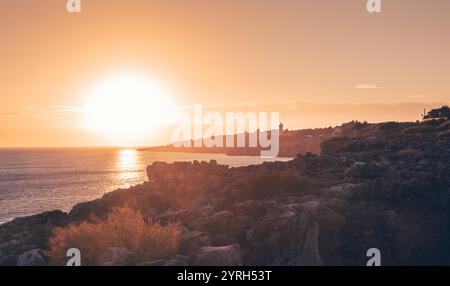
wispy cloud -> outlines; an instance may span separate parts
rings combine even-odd
[[[45,117],[66,116],[70,116],[83,111],[81,107],[75,106],[57,105],[55,106],[31,106],[14,109],[6,109],[0,110],[0,118],[40,118]]]
[[[376,85],[378,84],[359,84],[355,85],[355,88],[358,89],[380,89],[383,87]]]

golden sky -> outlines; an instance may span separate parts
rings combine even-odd
[[[289,129],[335,125],[353,119],[375,121],[418,119],[423,109],[450,102],[449,76],[450,72],[450,0],[383,0],[383,13],[368,14],[365,0],[232,0],[222,1],[200,0],[82,0],[82,11],[79,15],[66,13],[66,0],[0,0],[0,146],[84,146],[117,144],[86,130],[82,123],[82,108],[88,90],[109,75],[126,72],[137,73],[162,81],[171,88],[177,106],[190,106],[197,103],[231,111],[244,105],[248,110],[278,111]],[[135,144],[142,145],[166,142],[169,138],[162,132]]]

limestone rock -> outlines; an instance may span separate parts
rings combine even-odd
[[[191,265],[196,266],[238,266],[242,265],[241,250],[239,244],[234,244],[234,245],[218,247],[203,247],[191,257]]]

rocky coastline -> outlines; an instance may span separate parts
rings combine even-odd
[[[99,221],[105,220],[114,208],[128,208],[139,212],[146,221],[154,221],[164,226],[175,223],[181,231],[175,253],[148,261],[140,261],[136,253],[120,245],[110,245],[101,265],[182,266],[193,265],[333,265],[366,265],[366,251],[371,248],[380,248],[383,265],[450,265],[450,144],[448,137],[450,123],[446,121],[438,124],[351,124],[343,126],[340,135],[322,143],[322,154],[302,154],[287,162],[275,162],[246,167],[230,168],[215,162],[167,163],[157,162],[147,167],[148,182],[126,189],[120,189],[104,195],[101,199],[76,205],[69,213],[55,211],[18,219],[0,226],[0,265],[49,265],[51,260],[47,253],[55,228],[65,228],[95,219]]]

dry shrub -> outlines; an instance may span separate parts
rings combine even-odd
[[[158,223],[146,222],[140,213],[128,208],[116,208],[109,215],[106,221],[101,221],[96,219],[94,223],[84,222],[78,225],[71,225],[65,228],[56,228],[50,240],[50,250],[45,253],[54,265],[64,265],[67,259],[65,255],[67,250],[71,248],[77,248],[81,251],[82,265],[98,265],[109,260],[108,248],[114,247],[125,248],[134,253],[133,260],[138,261],[147,261],[171,256],[175,254],[180,240],[181,230],[178,224],[170,224],[167,226],[162,226]]]

